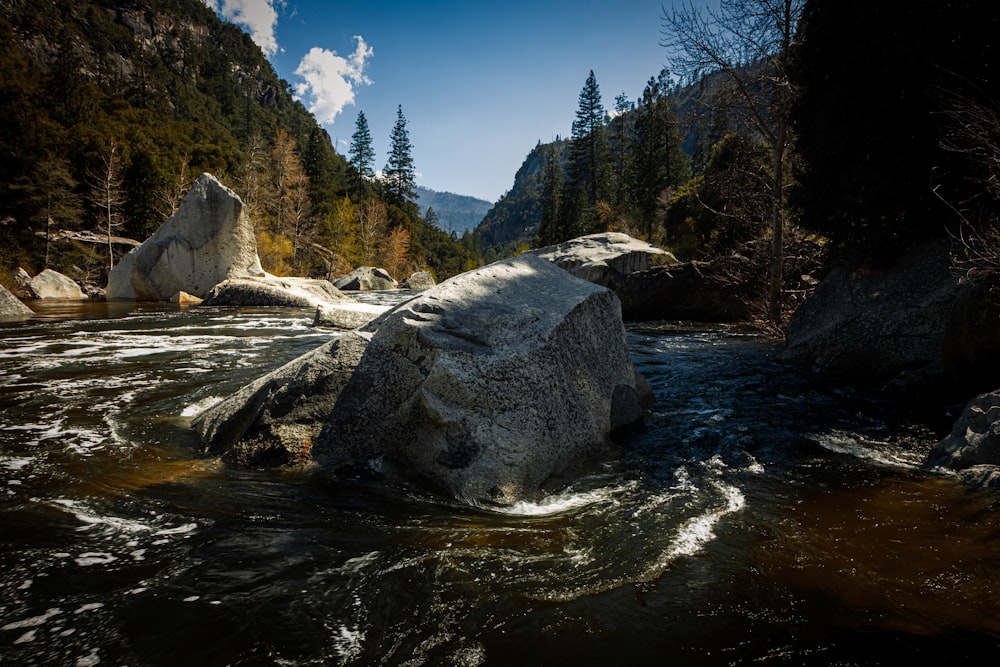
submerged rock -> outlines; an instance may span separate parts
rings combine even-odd
[[[29,318],[35,313],[13,294],[0,284],[0,320],[13,320]]]
[[[279,307],[296,308],[315,308],[319,306],[349,300],[327,280],[289,277],[264,276],[266,277],[234,278],[225,280],[217,285],[207,294],[201,304],[205,306]]]
[[[43,299],[85,300],[89,298],[76,282],[64,275],[51,269],[46,269],[29,280],[26,287],[32,298]]]
[[[384,269],[371,267],[360,267],[347,275],[335,281],[334,284],[339,290],[352,291],[390,290],[398,287],[398,283]]]
[[[536,256],[525,255],[455,277],[401,305],[358,332],[350,332],[275,371],[198,416],[193,423],[209,449],[237,462],[252,465],[313,461],[328,468],[379,461],[386,475],[413,478],[461,500],[509,503],[537,494],[542,487],[602,455],[613,431],[640,421],[652,393],[630,362],[618,300],[612,292],[576,278]]]
[[[576,238],[559,244],[529,251],[533,254],[552,262],[580,278],[607,287],[615,288],[628,274],[649,269],[650,257],[657,256],[670,263],[677,262],[672,254],[648,243],[618,232],[606,232]]]
[[[238,196],[206,172],[198,178],[174,215],[165,221],[150,238],[128,253],[109,273],[107,295],[108,300],[165,301],[181,290],[203,299],[213,287],[227,279],[264,275],[257,253],[253,227]]]

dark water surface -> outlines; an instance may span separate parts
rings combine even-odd
[[[122,304],[32,304],[42,312],[29,322],[0,324],[0,663],[51,665],[366,665],[895,664],[921,657],[938,661],[1000,658],[1000,502],[920,465],[937,435],[895,416],[875,397],[778,364],[773,343],[730,329],[664,324],[630,328],[632,356],[653,387],[659,403],[646,428],[623,444],[619,454],[558,494],[502,511],[452,504],[416,488],[388,487],[373,477],[233,470],[199,454],[189,417],[265,372],[324,342],[331,333],[310,328],[312,313],[289,310],[232,310]]]

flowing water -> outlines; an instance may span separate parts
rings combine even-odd
[[[38,317],[0,328],[0,663],[51,665],[391,665],[894,664],[916,658],[962,660],[1000,657],[1000,504],[997,497],[968,489],[920,464],[937,435],[892,413],[878,397],[778,364],[774,344],[736,330],[665,323],[630,327],[632,356],[659,401],[645,428],[622,442],[617,454],[557,494],[502,509],[455,504],[416,488],[386,485],[373,474],[234,470],[200,454],[189,418],[261,374],[322,343],[332,334],[311,328],[311,313],[293,310],[241,310],[36,302]]]

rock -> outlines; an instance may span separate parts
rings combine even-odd
[[[350,332],[275,371],[196,417],[193,425],[211,451],[222,452],[227,459],[250,465],[313,461],[327,468],[378,461],[385,475],[416,479],[452,497],[475,502],[511,503],[535,494],[603,454],[613,432],[641,420],[650,389],[635,371],[630,360],[617,297],[612,292],[573,277],[548,262],[529,254],[454,277],[400,305],[357,332]]]
[[[314,326],[342,329],[355,329],[365,325],[391,309],[391,307],[360,303],[351,301],[346,301],[342,303],[320,305],[317,309],[314,321]]]
[[[727,274],[717,270],[717,265],[709,262],[692,261],[635,272],[626,276],[616,291],[621,300],[624,319],[629,321],[670,320],[692,320],[700,322],[734,322],[746,320],[749,316],[749,296],[744,286],[733,282]]]
[[[398,283],[383,269],[371,267],[360,267],[349,274],[335,281],[334,284],[338,289],[348,291],[390,290],[398,287]]]
[[[0,284],[0,320],[15,320],[28,318],[35,314],[33,311],[23,303],[13,294]]]
[[[237,278],[228,279],[215,286],[204,298],[202,306],[279,307],[315,309],[320,306],[349,300],[327,280],[300,278],[281,278],[273,276],[265,277]]]
[[[403,287],[415,291],[421,291],[429,289],[436,285],[433,275],[430,271],[418,271],[414,273],[404,282]]]
[[[13,294],[21,299],[30,299],[35,298],[30,291],[29,285],[31,280],[30,274],[22,267],[18,267],[11,272],[11,278],[14,288]]]
[[[991,465],[1000,466],[1000,391],[995,391],[974,397],[967,405],[962,414],[955,423],[949,436],[937,444],[928,455],[928,464],[959,470],[978,465]]]
[[[822,372],[847,378],[885,382],[903,372],[929,368],[941,363],[942,344],[954,305],[966,288],[959,284],[959,276],[952,270],[948,241],[928,242],[905,256],[892,269],[866,270],[844,267],[834,268],[796,311],[788,324],[786,348],[782,356],[784,360],[807,364]]]
[[[165,301],[180,290],[203,299],[212,288],[224,280],[264,275],[257,253],[253,227],[238,196],[220,183],[210,174],[205,173],[198,178],[182,202],[177,212],[163,223],[152,236],[125,256],[109,273],[107,300]]]
[[[43,299],[87,300],[87,296],[76,282],[64,275],[51,269],[46,269],[30,280],[27,287],[33,298]]]
[[[676,258],[670,253],[623,233],[613,232],[605,232],[581,237],[556,245],[529,251],[533,254],[550,261],[580,278],[606,287],[615,288],[628,274],[648,269],[650,256],[658,256],[669,262],[676,262]]]
[[[262,377],[194,418],[192,425],[212,451],[224,452],[226,460],[236,464],[249,466],[304,465],[313,461],[315,443],[325,422],[336,408],[361,361],[368,344],[368,336],[350,331]]]
[[[194,296],[180,290],[169,299],[170,303],[181,305],[197,305],[202,303],[203,299]]]
[[[969,485],[993,491],[1000,491],[1000,466],[988,465],[976,465],[963,470],[959,473],[962,480]]]

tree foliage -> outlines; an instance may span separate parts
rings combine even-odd
[[[872,259],[889,260],[912,244],[945,232],[949,223],[958,220],[950,208],[984,190],[968,177],[975,169],[966,152],[945,150],[950,131],[966,122],[948,114],[954,100],[965,99],[981,106],[1000,98],[1000,81],[995,70],[1000,57],[1000,5],[990,0],[917,0],[899,5],[848,0],[810,0],[803,21],[795,71],[800,93],[794,115],[802,164],[794,199],[802,211],[802,224],[830,238],[843,250]]]

